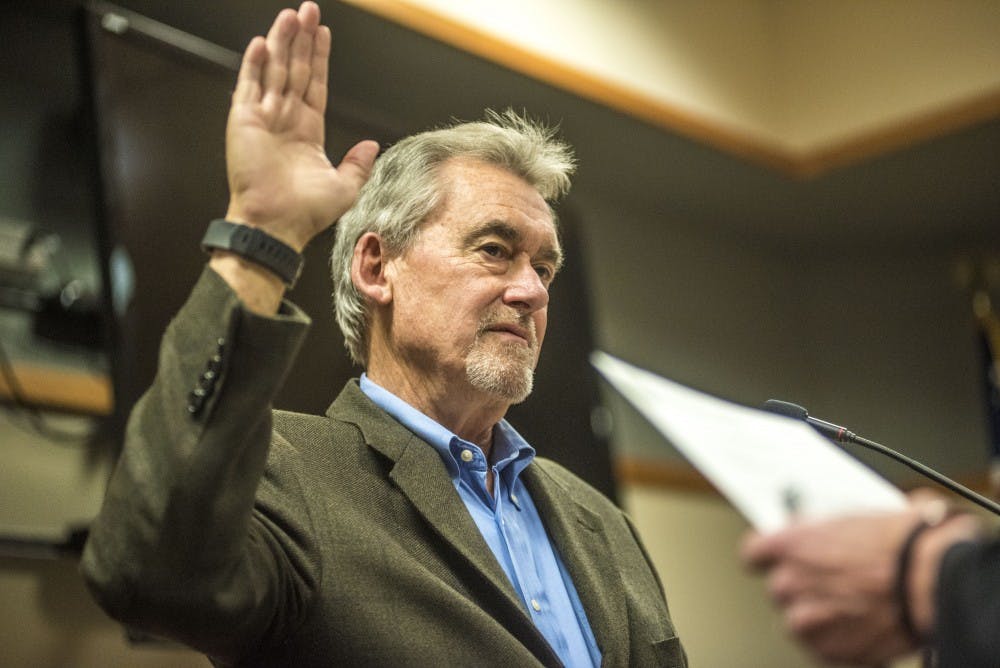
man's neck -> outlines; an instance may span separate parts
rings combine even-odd
[[[366,371],[368,378],[451,431],[461,438],[479,446],[488,460],[491,453],[493,428],[503,417],[509,407],[509,402],[485,394],[474,388],[465,379],[449,382],[415,373],[408,373],[397,365],[372,358]]]

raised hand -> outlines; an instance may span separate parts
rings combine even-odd
[[[320,11],[314,2],[304,2],[297,12],[289,8],[279,13],[266,37],[256,37],[247,45],[233,97],[227,126],[226,151],[230,199],[226,219],[257,226],[299,250],[349,209],[367,178],[379,147],[374,141],[363,141],[353,147],[335,169],[324,152],[324,118],[327,96],[327,74],[331,40],[329,27],[319,25]]]

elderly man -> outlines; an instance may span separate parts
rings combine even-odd
[[[187,643],[220,662],[246,665],[681,666],[686,664],[659,582],[627,518],[605,498],[557,464],[541,459],[503,418],[509,406],[526,398],[545,331],[548,290],[562,259],[550,201],[567,190],[573,158],[552,133],[510,114],[407,138],[375,162],[378,145],[361,141],[335,169],[322,150],[330,30],[319,25],[319,7],[308,2],[278,15],[266,39],[257,37],[246,48],[227,127],[227,164],[231,197],[225,221],[213,221],[204,243],[213,252],[208,267],[164,337],[156,381],[132,413],[124,450],[84,553],[83,571],[98,600],[112,615],[128,624]],[[336,219],[341,219],[333,260],[337,315],[352,356],[365,365],[366,375],[348,384],[324,417],[270,411],[270,405],[309,322],[282,294],[299,269],[299,250]]]

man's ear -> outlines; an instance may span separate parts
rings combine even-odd
[[[392,287],[391,278],[387,271],[388,257],[383,243],[379,235],[373,232],[367,232],[359,238],[355,246],[352,260],[351,273],[352,281],[357,289],[362,295],[376,304],[387,305],[392,301]]]

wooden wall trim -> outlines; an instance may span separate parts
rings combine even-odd
[[[1000,116],[1000,90],[991,91],[970,100],[964,100],[929,113],[909,118],[811,150],[795,151],[633,89],[544,56],[438,13],[402,0],[339,0],[345,3],[492,62],[661,128],[799,179],[813,178],[831,170],[848,166]]]
[[[805,152],[793,160],[798,176],[804,178],[813,177],[838,168],[860,163],[866,160],[926,141],[945,136],[956,131],[995,119],[1000,118],[1000,90],[994,90],[944,106],[932,111],[904,119],[892,125],[857,134],[853,137]]]
[[[113,408],[113,395],[111,379],[106,375],[80,371],[72,371],[42,366],[18,364],[13,369],[17,382],[25,396],[22,398],[29,404],[37,407],[95,415],[109,415]],[[5,378],[0,373],[0,398],[8,400],[13,399],[10,387]]]
[[[682,108],[539,54],[433,11],[409,3],[404,0],[339,0],[346,4],[351,5],[444,43],[604,106],[620,111],[654,126],[669,130],[750,161],[787,173],[794,173],[795,169],[787,153],[777,147]]]
[[[685,491],[719,494],[716,490],[696,469],[682,462],[673,462],[624,456],[614,458],[614,470],[616,481],[620,484],[635,485]]]
[[[619,456],[614,459],[614,470],[616,481],[621,485],[631,485],[686,492],[702,493],[722,497],[712,484],[693,467],[681,461],[675,462],[637,457]],[[935,489],[958,504],[967,504],[972,508],[977,508],[967,501],[924,478],[915,475],[899,483],[899,487],[905,491],[910,491],[921,487]],[[989,496],[989,479],[986,473],[959,476],[954,479],[961,484],[985,496]]]
[[[113,394],[111,378],[103,374],[24,364],[14,366],[14,372],[28,403],[37,407],[94,415],[109,415],[113,409]],[[619,456],[613,462],[615,479],[619,484],[634,485],[721,496],[712,484],[693,467],[685,463],[637,457]],[[985,495],[989,485],[985,474],[964,476],[958,479],[964,485]],[[0,373],[0,399],[10,400],[12,396],[5,378]],[[927,480],[920,479],[905,481],[901,486],[907,490],[922,486],[932,486]]]

